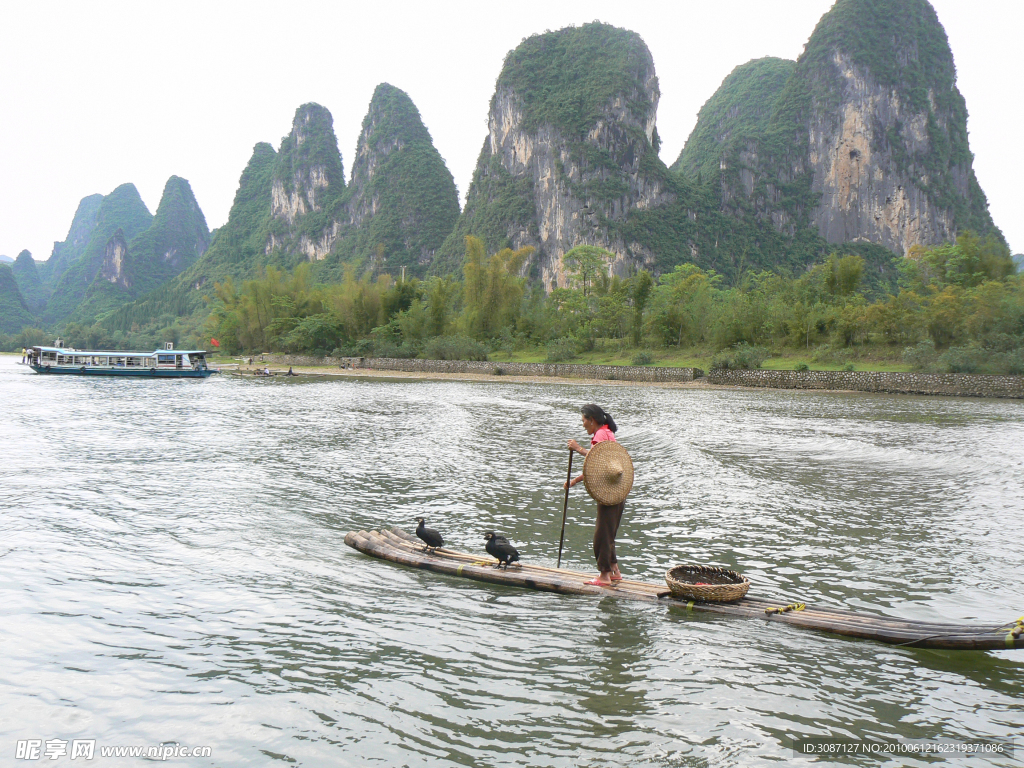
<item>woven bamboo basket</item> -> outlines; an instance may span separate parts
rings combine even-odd
[[[721,567],[694,565],[679,565],[666,572],[666,581],[674,597],[710,602],[732,602],[740,600],[747,592],[750,586],[750,581],[739,573]]]

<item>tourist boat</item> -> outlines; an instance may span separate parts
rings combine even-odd
[[[135,376],[153,378],[205,378],[219,371],[208,367],[205,350],[175,350],[169,343],[165,349],[148,352],[110,351],[95,351],[79,350],[62,346],[59,339],[54,347],[38,346],[30,348],[27,362],[35,372],[47,374],[66,374],[100,376]]]
[[[476,555],[441,548],[426,553],[422,541],[397,527],[389,530],[348,532],[345,544],[367,555],[395,563],[451,576],[516,587],[567,594],[609,597],[657,603],[681,610],[760,620],[907,647],[959,650],[991,650],[1024,649],[1024,618],[997,625],[961,624],[919,621],[802,603],[783,605],[777,600],[746,597],[731,603],[708,603],[674,597],[664,584],[625,580],[612,589],[588,585],[592,574],[528,564],[507,571],[494,568],[495,560]]]

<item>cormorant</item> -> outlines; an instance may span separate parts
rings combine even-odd
[[[499,561],[495,568],[501,567],[504,564],[506,571],[509,564],[513,562],[519,561],[519,553],[504,536],[499,536],[494,531],[483,533],[486,540],[485,548],[487,552]]]
[[[415,532],[418,538],[425,542],[424,552],[431,549],[435,550],[439,547],[443,546],[444,542],[443,538],[436,530],[425,527],[425,522],[421,516],[418,520],[418,526]]]

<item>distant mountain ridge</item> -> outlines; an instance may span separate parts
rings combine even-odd
[[[876,293],[895,289],[895,258],[915,246],[948,242],[967,229],[1002,240],[972,168],[964,104],[945,32],[928,0],[838,0],[816,25],[798,61],[763,58],[736,67],[700,111],[696,125],[671,169],[662,162],[656,116],[660,90],[651,52],[636,33],[599,22],[531,36],[507,54],[489,106],[487,131],[462,211],[451,175],[408,93],[384,82],[375,89],[363,122],[347,184],[330,111],[314,102],[301,105],[278,149],[259,142],[242,174],[227,222],[211,235],[186,183],[174,185],[175,214],[150,216],[131,185],[82,199],[66,239],[37,270],[41,293],[26,262],[16,273],[24,303],[31,309],[47,294],[41,317],[48,323],[101,318],[109,328],[125,330],[164,317],[202,312],[216,282],[244,282],[270,267],[286,270],[310,261],[315,280],[338,282],[350,268],[357,275],[447,275],[461,272],[467,234],[481,238],[489,249],[534,247],[523,272],[547,288],[567,285],[562,256],[576,245],[596,245],[612,254],[605,268],[623,276],[643,267],[658,275],[686,261],[718,272],[729,282],[750,271],[800,272],[834,252],[857,253],[867,260],[865,278]]]
[[[153,217],[142,200],[134,184],[125,183],[100,200],[88,237],[76,258],[68,262],[63,272],[58,276],[51,270],[52,292],[42,316],[47,323],[64,322],[70,318],[87,297],[103,265],[108,241],[120,229],[127,238],[133,237],[150,226]],[[55,264],[52,269],[56,270],[61,265]]]
[[[312,262],[320,279],[340,279],[348,265],[398,272],[405,266],[410,277],[423,274],[458,216],[458,201],[453,178],[435,148],[413,102],[403,91],[385,83],[375,90],[360,136],[351,184],[346,186],[331,113],[319,104],[304,104],[297,109],[290,134],[282,139],[279,151],[265,143],[257,144],[242,177],[226,224],[218,230],[206,254],[183,273],[139,301],[121,308],[104,321],[112,328],[123,330],[165,313],[186,315],[201,307],[217,281],[255,279],[264,268],[290,269],[303,262]]]

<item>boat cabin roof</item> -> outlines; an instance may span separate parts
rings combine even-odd
[[[205,350],[168,350],[160,349],[150,352],[107,350],[83,350],[67,347],[36,346],[32,348],[42,351],[64,354],[107,356],[144,356],[148,357],[160,355],[204,355],[209,353]]]

